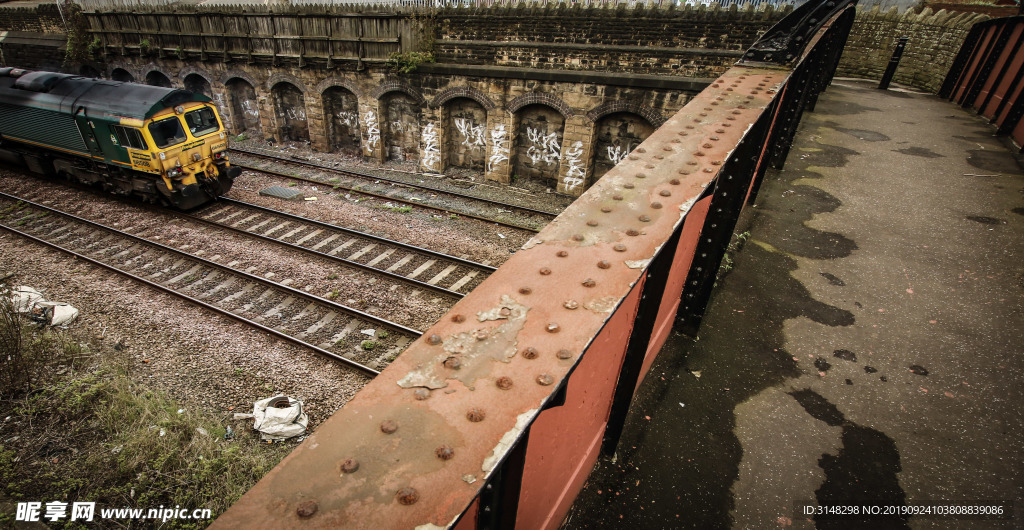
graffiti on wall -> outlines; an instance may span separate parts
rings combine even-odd
[[[621,145],[615,145],[613,146],[607,146],[607,156],[612,165],[616,165],[627,156],[632,149],[632,146],[628,145],[624,150]]]
[[[567,190],[571,191],[585,181],[585,167],[582,163],[583,149],[582,142],[576,140],[565,154],[565,159],[568,164],[568,168],[563,181]]]
[[[458,131],[463,138],[461,144],[471,149],[485,146],[485,131],[483,125],[474,125],[472,121],[464,118],[456,118],[454,121]]]
[[[527,151],[527,155],[534,165],[541,161],[548,165],[556,164],[561,159],[560,147],[556,133],[552,133],[545,135],[537,129],[531,128],[527,128],[528,139],[531,144]]]
[[[371,109],[365,113],[364,120],[367,130],[367,141],[366,150],[368,154],[373,154],[375,148],[379,145],[380,135],[380,130],[376,115]]]
[[[354,128],[358,127],[358,115],[356,112],[344,111],[338,111],[336,115],[341,123],[347,127],[354,129]]]
[[[507,136],[507,132],[503,124],[493,129],[490,134],[491,138],[492,153],[488,161],[487,171],[492,172],[497,167],[509,159],[509,149]]]
[[[437,171],[438,162],[440,161],[440,154],[438,138],[438,133],[434,124],[431,122],[424,127],[422,132],[423,148],[422,166],[426,169],[432,171]]]

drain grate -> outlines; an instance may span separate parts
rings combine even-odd
[[[302,192],[297,190],[279,186],[273,186],[259,191],[259,195],[263,196],[267,196],[284,199],[285,200],[304,200],[304,196]]]

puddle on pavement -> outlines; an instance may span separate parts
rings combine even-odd
[[[936,153],[926,148],[918,147],[912,147],[903,149],[893,150],[895,152],[911,156],[927,158],[936,158],[945,157],[943,155]]]
[[[874,131],[840,127],[838,123],[830,121],[826,121],[822,125],[862,140],[871,142],[890,141],[890,137],[884,134]]]
[[[966,159],[967,163],[974,167],[987,171],[1012,175],[1021,173],[1021,168],[1013,158],[1004,150],[972,149],[974,150],[967,150],[968,155]]]
[[[984,216],[966,216],[966,219],[983,224],[994,225],[998,225],[1007,223],[1004,220],[996,218]]]

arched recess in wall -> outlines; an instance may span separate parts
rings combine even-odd
[[[600,105],[587,113],[587,118],[594,123],[594,144],[592,165],[593,169],[593,182],[598,179],[625,157],[656,130],[666,119],[654,109],[634,101],[624,100],[617,100]]]
[[[124,82],[136,82],[136,78],[127,70],[123,68],[114,68],[111,72],[111,79],[115,81]]]
[[[487,109],[478,101],[465,97],[457,97],[446,102],[442,114],[446,128],[447,136],[445,146],[446,166],[484,171],[486,154],[485,132],[487,120]]]
[[[254,86],[250,81],[240,77],[229,77],[224,83],[227,95],[227,107],[230,112],[230,122],[229,126],[233,134],[239,135],[247,131],[259,138],[262,137],[258,102]]]
[[[175,88],[168,75],[157,69],[152,69],[145,76],[145,84],[153,86],[157,86],[167,88]]]
[[[271,94],[280,134],[282,141],[309,141],[308,120],[307,120],[303,90],[289,81],[279,81],[271,86]]]
[[[534,180],[552,187],[556,187],[561,157],[561,147],[567,115],[557,108],[545,103],[535,102],[539,98],[532,98],[510,102],[509,111],[513,113],[513,126],[515,133],[515,145],[512,158],[513,180]],[[528,96],[538,96],[541,94],[532,94]]]
[[[184,89],[197,93],[201,93],[212,98],[214,97],[212,86],[212,76],[199,69],[191,67],[184,67],[179,73],[179,77],[183,84]]]
[[[419,135],[424,99],[418,93],[397,88],[377,95],[379,103],[381,127],[381,133],[388,160],[411,161],[419,160]]]
[[[358,97],[350,88],[337,85],[332,85],[322,89],[323,108],[326,120],[328,143],[330,151],[354,155],[360,155],[360,125],[358,101]]]

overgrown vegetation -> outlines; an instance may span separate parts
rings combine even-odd
[[[434,52],[436,47],[437,31],[437,20],[435,10],[424,13],[413,14],[412,21],[417,43],[416,50],[404,52],[397,52],[390,55],[387,65],[392,71],[403,73],[412,73],[422,64],[435,62]]]
[[[391,54],[386,64],[391,70],[402,73],[410,73],[415,71],[422,64],[435,62],[434,55],[430,52],[423,52],[411,51],[402,53],[396,52]]]
[[[97,37],[90,38],[88,21],[82,12],[82,7],[78,4],[69,0],[57,1],[64,17],[67,33],[67,40],[63,64],[64,68],[70,68],[74,66],[85,64],[96,59],[102,44]]]
[[[255,435],[226,440],[226,418],[180,405],[165,394],[132,377],[127,351],[86,344],[73,332],[42,329],[26,323],[14,311],[6,295],[0,303],[0,449],[0,483],[3,495],[14,502],[96,502],[96,516],[105,508],[152,508],[178,506],[190,510],[207,508],[217,517],[290,451],[293,444],[261,444]],[[202,528],[210,521],[171,520],[166,528]],[[149,527],[146,521],[109,520],[108,525]],[[0,515],[0,527],[11,522],[12,511],[4,509]],[[50,526],[72,525],[66,518]]]

